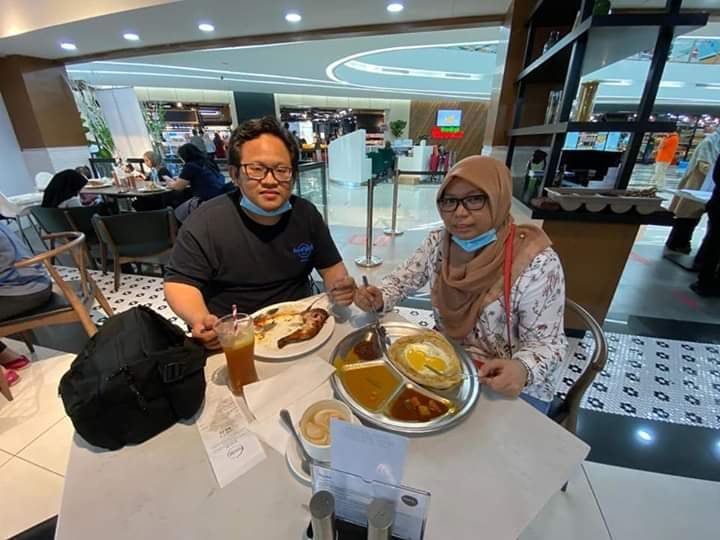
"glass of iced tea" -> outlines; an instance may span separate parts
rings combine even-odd
[[[240,394],[244,385],[258,380],[254,362],[254,328],[252,319],[248,314],[237,314],[236,316],[228,315],[218,320],[214,327],[226,357],[229,386],[234,394]]]

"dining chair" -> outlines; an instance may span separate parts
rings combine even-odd
[[[114,290],[118,291],[120,284],[121,265],[130,263],[159,264],[162,268],[166,264],[175,241],[177,225],[172,209],[165,208],[160,210],[127,213],[110,216],[104,216],[96,215],[92,218],[94,226],[101,243],[101,259],[103,272],[107,271],[108,249],[113,260],[114,282]]]
[[[596,377],[605,367],[608,356],[608,347],[605,335],[599,323],[587,310],[567,297],[565,313],[566,317],[570,314],[574,315],[575,321],[579,321],[586,331],[590,333],[594,346],[593,351],[586,368],[581,375],[567,391],[564,399],[556,398],[552,402],[547,416],[564,427],[575,436],[577,431],[577,420],[582,400],[586,392]],[[567,483],[562,487],[562,491],[566,491]]]
[[[109,318],[113,313],[112,308],[88,272],[85,263],[85,235],[79,232],[64,232],[46,235],[45,238],[61,245],[31,258],[15,262],[16,269],[42,264],[50,276],[55,286],[50,298],[46,304],[9,319],[0,321],[0,337],[20,335],[30,350],[34,352],[34,347],[27,337],[29,331],[46,326],[79,322],[90,338],[98,331],[90,316],[89,310],[96,299]],[[71,254],[79,272],[79,279],[74,281],[66,281],[52,263],[52,259],[63,254]]]
[[[53,176],[53,174],[49,172],[38,172],[35,176],[35,184],[38,191],[44,191],[51,180]]]
[[[578,304],[570,299],[566,299],[566,316],[572,312],[590,334],[594,345],[593,352],[586,369],[568,390],[564,399],[554,401],[548,414],[553,420],[562,425],[571,433],[576,434],[577,426],[577,418],[581,403],[585,393],[596,377],[605,367],[608,355],[608,346],[602,327],[588,311]]]
[[[13,221],[15,222],[24,241],[32,253],[36,253],[26,234],[22,224],[22,218],[25,217],[39,237],[40,233],[30,215],[30,207],[19,204],[17,200],[13,201],[22,195],[11,199],[0,192],[0,219],[4,219],[8,221]]]
[[[100,241],[93,226],[92,217],[97,214],[107,215],[112,212],[106,204],[61,209],[57,208],[46,208],[39,206],[31,207],[30,211],[32,215],[46,233],[56,233],[70,231],[82,232],[85,236],[85,242],[89,254],[90,265],[93,269],[97,268],[95,260],[101,258]],[[51,245],[50,249],[55,246]]]

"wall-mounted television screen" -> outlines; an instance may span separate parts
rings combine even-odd
[[[462,110],[456,109],[440,109],[437,113],[437,117],[436,126],[441,127],[460,127],[462,118]]]

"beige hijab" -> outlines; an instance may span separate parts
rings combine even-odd
[[[510,171],[504,164],[490,157],[472,156],[460,161],[449,171],[438,191],[438,200],[453,181],[460,179],[466,180],[488,195],[487,207],[490,213],[492,226],[497,231],[497,240],[479,251],[467,253],[451,240],[451,235],[446,229],[442,243],[442,267],[432,289],[432,303],[437,308],[444,327],[448,335],[456,339],[463,339],[470,333],[476,324],[480,313],[485,307],[503,295],[503,267],[505,242],[510,233],[513,219],[510,213],[512,196]],[[551,245],[551,241],[540,228],[530,225],[516,226],[513,244],[512,283],[514,283],[536,255]]]

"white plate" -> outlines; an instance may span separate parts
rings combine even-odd
[[[283,324],[279,324],[268,332],[262,340],[256,335],[254,352],[255,356],[266,359],[286,359],[306,354],[323,345],[331,336],[335,327],[335,321],[330,310],[328,298],[324,298],[316,303],[313,307],[319,307],[328,310],[329,317],[320,331],[314,338],[302,342],[290,344],[279,350],[276,345],[278,339],[289,334],[300,325],[294,327]],[[278,303],[259,310],[250,316],[254,318],[274,308],[285,309],[295,309],[300,311],[306,308],[318,296],[314,296],[300,301]]]

